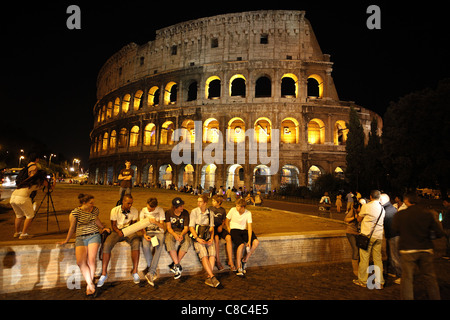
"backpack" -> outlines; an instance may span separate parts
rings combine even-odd
[[[28,178],[28,172],[29,166],[25,166],[27,167],[22,168],[16,178],[15,183],[16,181],[16,186],[18,187],[22,182]]]

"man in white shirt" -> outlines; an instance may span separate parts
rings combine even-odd
[[[111,211],[110,217],[112,229],[113,230],[106,240],[103,246],[102,267],[102,274],[97,284],[97,287],[102,287],[107,278],[107,270],[111,255],[111,252],[117,242],[126,241],[131,245],[131,254],[133,266],[132,275],[134,283],[138,284],[140,283],[140,279],[137,268],[138,268],[140,248],[140,242],[141,238],[136,232],[130,235],[125,237],[121,230],[138,221],[139,215],[138,210],[132,206],[133,202],[133,199],[131,195],[125,194],[121,205],[114,207]]]
[[[252,215],[250,211],[246,210],[246,202],[243,198],[236,201],[236,208],[231,208],[226,217],[226,225],[233,242],[237,248],[236,257],[236,265],[238,269],[237,276],[243,276],[245,272],[245,266],[249,258],[255,251],[259,243],[259,241],[252,229]],[[241,260],[243,256],[244,248],[247,248],[247,255]]]
[[[358,279],[353,280],[354,283],[361,286],[371,288],[382,289],[384,285],[382,254],[382,246],[384,226],[384,219],[385,211],[380,202],[380,197],[381,193],[377,190],[372,190],[370,196],[370,202],[363,205],[358,217],[362,218],[361,225],[361,233],[369,236],[373,229],[373,233],[367,250],[359,249],[360,259],[358,273]],[[374,262],[375,280],[375,285],[367,283],[369,271],[367,270],[369,266],[370,255],[371,253]]]

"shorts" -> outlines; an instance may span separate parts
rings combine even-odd
[[[242,244],[247,244],[248,242],[248,230],[235,229],[231,229],[230,233],[232,240],[233,244],[237,247],[238,247]],[[252,232],[252,236],[251,241],[253,244],[253,241],[257,239],[257,238],[254,232]]]
[[[31,199],[30,197],[14,196],[13,194],[10,199],[10,203],[15,213],[17,218],[23,218],[24,216],[28,219],[32,219],[35,215]]]
[[[166,231],[165,236],[165,241],[166,249],[168,252],[177,250],[176,243],[177,242],[172,234]],[[188,250],[191,245],[192,241],[188,234],[185,234],[183,239],[180,244],[180,250],[185,252],[189,251]],[[177,232],[175,233],[179,234],[182,232]]]
[[[119,242],[126,241],[131,246],[131,250],[134,251],[139,251],[140,249],[140,245],[141,237],[134,233],[126,237],[120,237],[119,234],[113,231],[106,239],[103,245],[103,253],[107,253],[107,254],[111,253],[112,250],[118,241]]]
[[[201,244],[196,241],[194,241],[194,248],[200,259],[200,260],[204,257],[211,256],[215,256],[216,254],[215,246],[213,242],[211,245]]]
[[[97,232],[95,233],[86,235],[78,236],[77,237],[76,236],[75,247],[82,246],[88,246],[88,245],[96,243],[101,244],[101,237],[99,233]]]
[[[218,232],[218,227],[214,227],[214,235],[220,236],[219,237],[219,239],[225,239],[228,234],[229,236],[229,233],[224,226],[222,229],[222,232]]]

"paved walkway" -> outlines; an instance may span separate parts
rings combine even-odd
[[[164,277],[156,280],[156,286],[152,287],[142,278],[141,283],[137,285],[133,283],[130,275],[130,281],[107,282],[99,291],[96,300],[237,300],[382,300],[400,300],[400,286],[394,283],[392,277],[386,277],[385,289],[379,290],[371,290],[357,286],[352,283],[353,275],[351,271],[350,263],[307,263],[301,264],[249,268],[245,277],[241,278],[230,272],[217,273],[217,277],[222,284],[221,288],[211,288],[204,284],[204,276],[202,272],[189,275],[183,275],[180,279],[176,280],[171,277]],[[85,288],[83,284],[81,289],[58,288],[45,290],[36,289],[32,291],[7,294],[0,294],[0,301],[5,299],[12,300],[79,300],[92,299],[84,297]],[[450,299],[450,261],[443,259],[437,252],[435,264],[442,299]],[[415,284],[415,297],[420,300],[427,299],[426,288],[419,275]]]

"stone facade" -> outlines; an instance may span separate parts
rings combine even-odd
[[[319,174],[340,172],[345,166],[345,143],[350,105],[358,110],[366,135],[373,117],[382,122],[378,115],[351,102],[340,101],[331,75],[333,65],[328,54],[323,54],[304,11],[255,11],[221,15],[184,22],[156,31],[156,39],[141,46],[131,43],[109,58],[99,73],[97,81],[97,102],[94,107],[94,127],[91,133],[90,183],[115,183],[125,160],[130,160],[135,171],[134,184],[191,185],[255,188],[267,192],[285,183],[308,185]],[[212,153],[219,161],[211,163],[195,161],[193,151],[190,163],[174,164],[172,151],[178,140],[171,141],[178,128],[186,128],[185,139],[200,143],[201,151],[214,143],[222,143],[223,148]],[[251,128],[259,139],[266,139],[270,150],[274,141],[277,145],[278,171],[266,164],[249,160],[249,139],[244,137]],[[229,142],[238,146],[232,161],[228,160],[225,145]],[[238,158],[239,150],[245,153],[245,159]],[[272,135],[277,129],[279,133],[279,141]]]

